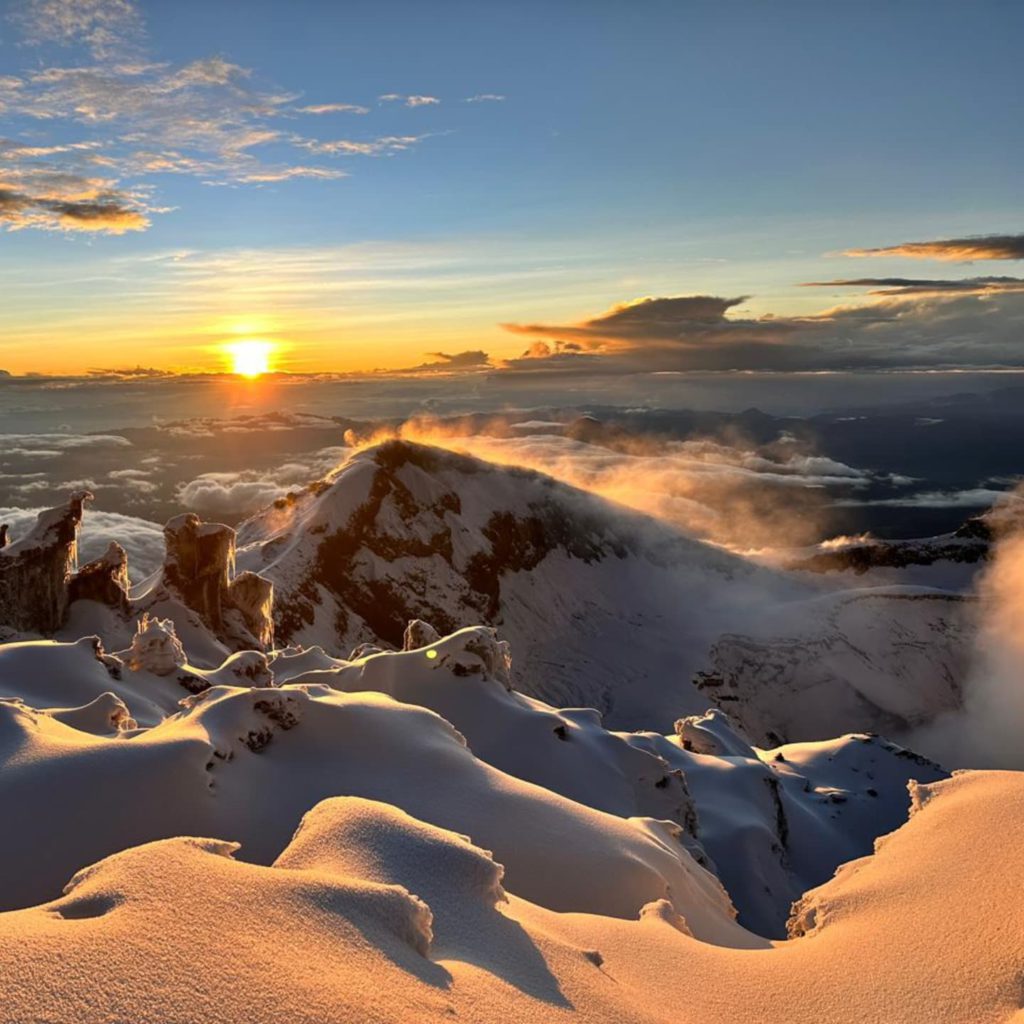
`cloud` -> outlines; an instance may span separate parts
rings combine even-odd
[[[438,352],[426,353],[435,360],[435,362],[425,363],[413,369],[419,370],[437,370],[441,371],[482,368],[490,365],[490,359],[488,353],[482,350],[469,350],[453,354]]]
[[[497,102],[504,102],[506,97],[503,95],[488,93],[482,93],[466,98],[463,102],[470,103]]]
[[[998,260],[1024,260],[1024,234],[1007,235],[988,235],[930,241],[906,242],[886,247],[845,250],[844,255],[854,257],[900,257],[918,259],[931,259],[947,261]]]
[[[240,176],[238,180],[247,183],[275,183],[300,178],[327,180],[343,178],[348,176],[347,172],[340,170],[318,167],[297,165],[285,168],[271,169],[249,172]]]
[[[835,502],[836,507],[868,507],[917,508],[988,508],[997,503],[1006,500],[1006,492],[982,488],[974,488],[960,491],[926,491],[902,497],[866,500],[842,499]]]
[[[780,368],[790,361],[787,350],[780,344],[786,336],[802,328],[799,322],[769,318],[758,320],[727,318],[727,312],[745,301],[745,297],[727,298],[705,295],[667,297],[645,297],[614,306],[606,312],[582,322],[562,325],[537,323],[502,325],[505,329],[521,335],[541,336],[546,340],[532,343],[520,359],[508,361],[508,368],[521,370],[590,368],[598,372],[619,372],[634,369],[660,370],[735,369],[758,365],[764,368]]]
[[[393,93],[388,93],[377,97],[383,103],[399,102],[410,108],[415,108],[424,106],[439,105],[441,102],[439,98],[428,95],[408,95]]]
[[[364,141],[344,139],[323,141],[314,139],[296,139],[296,144],[316,154],[339,155],[364,155],[369,156],[388,155],[407,150],[429,136],[429,133],[420,135],[386,136]]]
[[[148,226],[151,207],[142,192],[120,189],[115,179],[77,174],[53,169],[50,165],[33,162],[19,166],[13,149],[0,147],[0,157],[11,159],[13,163],[0,171],[0,220],[10,231],[29,227],[122,234],[127,231],[139,231]]]
[[[962,707],[918,728],[904,741],[952,768],[1024,767],[1024,749],[1020,742],[1021,727],[1024,722],[1024,689],[1021,685],[1021,665],[1024,660],[1024,634],[1020,628],[1024,617],[1024,534],[1020,531],[1022,503],[1020,493],[1002,495],[1002,505],[989,514],[990,523],[1004,527],[992,559],[977,582],[976,634],[971,663],[962,687]]]
[[[96,59],[105,59],[138,44],[144,35],[142,20],[136,7],[128,0],[29,0],[14,11],[11,18],[24,34],[25,42],[31,45],[54,43],[65,46],[79,44],[88,48]]]
[[[920,292],[911,290],[829,309],[810,317],[763,316],[753,319],[727,315],[744,299],[701,295],[638,299],[581,322],[565,324],[505,324],[506,330],[534,337],[526,352],[504,364],[505,373],[574,374],[679,373],[697,371],[813,372],[817,371],[1007,367],[1024,366],[1019,340],[1024,328],[1024,290],[1016,288]]]
[[[79,565],[101,557],[111,541],[117,541],[128,553],[130,579],[136,584],[159,569],[163,563],[165,548],[162,526],[139,518],[90,508],[83,520],[78,547]],[[2,507],[0,511],[0,523],[9,523],[13,539],[21,536],[30,530],[42,508],[22,508]]]
[[[124,204],[116,195],[106,194],[94,201],[72,201],[30,196],[23,193],[0,192],[0,218],[15,228],[45,225],[67,230],[104,233],[118,235],[131,231],[143,231],[151,222],[143,213]]]
[[[131,442],[123,436],[103,434],[47,434],[2,434],[3,443],[0,452],[0,458],[11,453],[12,449],[29,452],[39,450],[65,450],[92,447],[131,447]]]
[[[115,193],[102,193],[94,200],[68,200],[0,188],[0,220],[10,228],[43,227],[73,231],[100,232],[115,235],[144,230],[150,222],[146,215],[128,205]]]
[[[107,368],[91,368],[86,371],[88,377],[99,377],[122,380],[161,379],[175,376],[168,371],[150,367],[135,366],[137,367]]]
[[[0,108],[7,123],[23,128],[25,138],[0,139],[0,157],[6,166],[0,176],[0,218],[8,228],[40,228],[120,234],[147,229],[154,214],[169,212],[152,201],[156,188],[152,175],[189,175],[209,185],[260,185],[301,180],[335,181],[347,177],[345,170],[309,165],[294,156],[304,150],[326,155],[389,154],[409,149],[424,136],[386,136],[366,141],[309,141],[284,127],[296,114],[369,113],[369,107],[344,103],[294,105],[298,95],[259,83],[253,70],[215,55],[178,63],[153,59],[145,50],[142,17],[129,0],[27,0],[12,19],[28,44],[82,45],[92,56],[63,66],[42,62],[17,75],[0,75]],[[435,96],[395,96],[409,108],[437,103]],[[69,127],[89,137],[68,142]],[[39,139],[44,131],[58,137]],[[90,194],[64,195],[69,190]]]
[[[625,337],[673,340],[694,324],[713,325],[721,323],[729,309],[745,301],[745,297],[725,298],[703,295],[664,298],[645,297],[617,305],[605,313],[579,324],[552,328],[544,325],[506,325],[508,329],[523,333],[549,333],[556,332],[560,335],[593,339],[615,339]]]
[[[884,295],[901,295],[917,293],[958,292],[1024,291],[1024,278],[1004,276],[985,276],[960,279],[920,279],[895,277],[840,279],[825,281],[806,282],[801,287],[851,287],[872,289],[871,294]]]
[[[296,108],[297,113],[313,115],[324,115],[334,113],[348,113],[360,115],[370,114],[369,108],[364,106],[344,103],[324,103]]]
[[[349,449],[339,446],[333,446],[298,456],[291,461],[266,471],[214,472],[205,473],[179,486],[177,496],[182,506],[200,512],[226,514],[251,513],[286,495],[289,491],[321,478],[328,474],[344,461]]]

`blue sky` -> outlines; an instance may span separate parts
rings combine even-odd
[[[865,288],[806,289],[801,282],[843,278],[1013,276],[1019,261],[926,264],[901,254],[854,261],[843,250],[1017,232],[1024,145],[1019,39],[1024,38],[1024,7],[1014,3],[376,3],[81,0],[33,0],[5,4],[0,43],[0,161],[10,201],[1,207],[0,268],[16,293],[0,314],[0,367],[51,372],[138,363],[166,368],[211,368],[223,343],[239,336],[268,336],[280,349],[282,367],[333,370],[407,367],[439,361],[427,353],[487,352],[493,362],[518,356],[523,340],[502,323],[548,325],[547,346],[616,304],[647,296],[747,296],[722,315],[732,320],[808,316],[871,300]],[[955,312],[958,325],[973,312],[1018,317],[1019,288],[985,286]],[[636,344],[618,335],[588,342],[587,358]],[[67,212],[66,202],[99,204],[99,210]],[[670,334],[693,342],[691,319]],[[986,363],[1003,362],[982,337]]]

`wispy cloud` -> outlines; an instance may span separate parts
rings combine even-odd
[[[1024,291],[1024,278],[1004,276],[987,276],[959,279],[922,279],[894,277],[841,279],[823,281],[805,282],[802,287],[870,288],[873,295],[897,295],[958,292],[977,293],[1001,291]]]
[[[414,108],[426,106],[438,105],[442,102],[439,98],[428,95],[409,95],[394,93],[379,95],[378,99],[383,103],[391,103],[395,102],[400,103],[409,108]]]
[[[48,43],[67,45],[78,43],[85,45],[95,58],[103,60],[139,45],[144,37],[143,21],[131,0],[29,0],[14,9],[11,19],[22,31],[26,43],[33,45]]]
[[[898,257],[947,261],[996,260],[1024,260],[1024,234],[1005,234],[975,236],[939,240],[906,242],[895,245],[875,248],[861,248],[846,250],[843,255],[854,257]]]
[[[489,93],[481,93],[465,98],[464,102],[469,103],[504,102],[506,98],[504,95]]]
[[[305,138],[286,128],[296,115],[369,114],[369,107],[339,102],[296,106],[298,95],[260,82],[254,71],[215,54],[179,65],[151,59],[146,53],[144,27],[139,10],[128,0],[27,0],[10,18],[30,45],[49,43],[84,49],[91,58],[65,66],[42,63],[19,75],[0,76],[0,110],[10,125],[24,124],[26,137],[0,140],[0,157],[7,167],[0,175],[0,224],[10,229],[37,228],[117,234],[148,228],[154,215],[170,210],[154,201],[158,175],[193,176],[210,185],[260,185],[301,180],[331,182],[349,176],[338,167],[309,165],[308,156],[385,155],[408,150],[424,135],[391,135],[362,140],[319,140]],[[409,108],[440,102],[433,96],[395,96]],[[69,129],[82,137],[68,142]]]
[[[259,170],[245,173],[237,179],[246,183],[276,183],[301,178],[326,180],[343,178],[347,176],[347,172],[341,170],[319,167],[297,165],[283,168]]]
[[[324,115],[334,113],[348,113],[360,115],[370,114],[369,108],[364,106],[344,103],[327,103],[304,106],[296,108],[297,113],[313,115]]]
[[[387,155],[407,150],[429,136],[429,133],[420,135],[384,136],[369,140],[358,140],[344,139],[332,140],[296,139],[295,144],[313,153],[323,155],[359,155],[372,156]]]

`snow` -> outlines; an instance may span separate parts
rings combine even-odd
[[[399,1022],[463,1019],[478,1021],[707,1021],[724,1024],[762,1020],[800,1024],[899,1019],[907,1024],[1008,1022],[1019,1014],[1019,976],[1024,963],[1024,939],[1015,878],[1003,869],[1022,855],[1017,823],[1024,812],[1024,780],[1015,773],[969,773],[920,792],[921,809],[871,857],[858,861],[803,901],[796,920],[808,934],[755,951],[712,945],[693,937],[665,904],[654,900],[630,920],[546,911],[511,892],[503,903],[500,869],[479,845],[370,801],[339,797],[314,807],[274,867],[239,862],[234,845],[217,839],[175,838],[127,850],[75,874],[64,895],[38,907],[0,915],[6,1018],[12,1024],[40,1020],[181,1022],[277,1020],[326,1024],[356,1020]]]
[[[75,600],[57,637],[0,644],[0,946],[4,1021],[151,1022],[523,1021],[667,1022],[1008,1022],[1020,1016],[1024,910],[1015,868],[1024,858],[1024,775],[999,771],[955,774],[864,729],[866,724],[914,725],[956,705],[964,603],[956,595],[918,586],[850,588],[752,565],[533,474],[400,446],[364,450],[332,476],[240,527],[238,565],[274,581],[284,644],[264,651],[240,647],[155,575],[126,608]],[[342,570],[323,561],[322,540],[333,535]],[[201,536],[219,540],[225,528],[189,521]]]

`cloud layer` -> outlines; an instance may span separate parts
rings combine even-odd
[[[564,324],[505,324],[506,329],[535,339],[519,358],[507,361],[507,370],[520,373],[611,373],[716,371],[796,372],[1022,366],[1019,340],[1024,330],[1024,289],[1013,278],[991,287],[991,279],[977,279],[968,286],[943,287],[946,282],[916,282],[911,279],[859,279],[860,286],[895,282],[881,294],[805,317],[763,316],[755,319],[729,315],[745,299],[700,295],[639,299],[580,322]]]
[[[852,257],[899,257],[917,259],[930,259],[946,261],[1001,260],[1024,260],[1024,234],[994,234],[941,240],[906,242],[884,247],[845,250],[844,255]]]

